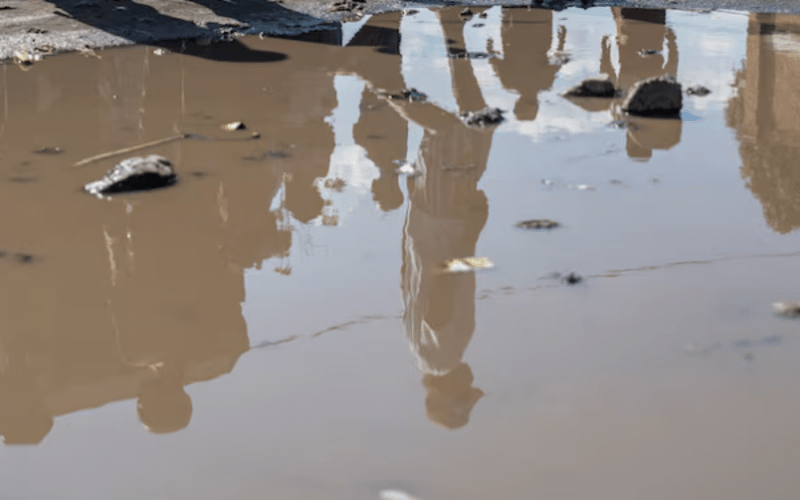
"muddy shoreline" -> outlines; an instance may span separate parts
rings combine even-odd
[[[36,59],[59,53],[138,44],[159,45],[184,39],[194,39],[206,42],[244,35],[262,34],[273,36],[288,36],[335,28],[340,21],[356,20],[365,15],[423,6],[466,5],[473,6],[504,5],[535,5],[560,11],[568,7],[613,6],[689,10],[736,10],[754,12],[800,14],[800,4],[786,0],[756,1],[728,0],[705,0],[587,1],[546,0],[534,3],[515,0],[484,2],[414,2],[391,0],[349,0],[343,1],[285,0],[276,2],[242,0],[234,4],[215,0],[145,0],[138,2],[127,0],[1,0],[0,5],[0,61],[24,58]]]

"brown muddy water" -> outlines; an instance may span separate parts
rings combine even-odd
[[[800,324],[774,315],[773,302],[799,299],[800,243],[800,24],[795,17],[727,12],[642,11],[602,8],[556,11],[493,7],[462,21],[458,7],[373,16],[298,40],[254,37],[222,44],[132,48],[52,57],[28,67],[2,66],[0,114],[0,416],[2,499],[423,499],[800,499]],[[560,93],[600,71],[624,89],[647,77],[673,73],[685,87],[701,84],[712,91],[706,96],[685,95],[681,119],[629,119],[620,112],[621,100],[566,100]],[[98,200],[80,189],[127,156],[152,153],[170,158],[180,178],[174,187]],[[185,133],[243,141],[179,140],[76,167],[83,158]],[[467,128],[457,115],[490,105],[507,111],[497,128]],[[488,257],[494,268],[448,275],[440,267],[448,258]],[[384,95],[412,87],[429,95],[426,102],[393,101]],[[538,231],[515,227],[526,219],[551,219],[561,226]],[[226,132],[220,125],[241,120],[248,129]],[[570,271],[583,278],[572,286],[563,279]],[[396,173],[405,161],[417,174]]]

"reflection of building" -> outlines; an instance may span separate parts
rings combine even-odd
[[[749,20],[745,67],[737,73],[737,94],[730,100],[728,108],[728,125],[736,129],[742,163],[741,172],[749,188],[761,203],[767,223],[777,232],[786,233],[800,227],[800,116],[800,102],[797,98],[794,83],[800,75],[800,60],[798,26],[794,16],[775,14],[751,14]]]
[[[551,88],[561,64],[550,64],[548,55],[552,42],[552,25],[553,15],[552,10],[526,7],[503,7],[503,23],[502,27],[503,57],[491,59],[503,87],[520,94],[513,112],[518,120],[534,120],[538,112],[538,93]],[[562,52],[566,33],[561,31],[558,50]]]

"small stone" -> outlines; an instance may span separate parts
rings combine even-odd
[[[701,97],[705,96],[711,93],[711,90],[701,85],[698,85],[687,88],[686,92],[688,95],[692,95],[696,96]]]
[[[516,227],[523,229],[536,230],[549,230],[554,229],[560,227],[560,224],[558,222],[546,219],[535,219],[533,220],[528,220],[522,221],[516,224]]]
[[[601,75],[585,79],[579,84],[566,91],[564,95],[568,97],[591,97],[612,98],[617,95],[617,90],[607,74],[601,74]]]
[[[784,301],[786,302],[778,302],[773,304],[773,311],[778,315],[786,318],[793,319],[800,319],[800,302]]]
[[[478,111],[470,111],[461,114],[462,121],[468,126],[477,127],[495,126],[502,122],[504,119],[502,115],[503,111],[498,108],[492,108],[488,107]]]
[[[130,192],[154,189],[168,186],[174,184],[177,178],[171,163],[166,158],[156,155],[151,155],[147,157],[135,157],[124,160],[107,172],[103,178],[85,185],[84,190],[102,199],[105,195],[126,192]]]
[[[243,122],[237,121],[238,122],[233,122],[226,124],[222,126],[223,129],[228,131],[245,130],[246,128],[245,124]]]
[[[638,82],[634,85],[622,106],[623,111],[636,115],[649,116],[677,117],[682,107],[682,93],[681,86],[672,75],[652,78]]]

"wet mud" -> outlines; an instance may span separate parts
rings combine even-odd
[[[623,8],[429,7],[372,15],[357,2],[339,2],[340,11],[359,10],[358,18],[299,36],[255,36],[216,42],[203,39],[53,56],[22,66],[9,62],[0,67],[0,437],[0,497],[14,499],[153,498],[440,499],[471,498],[796,498],[797,486],[800,350],[797,316],[800,225],[797,81],[800,20],[789,15]],[[82,189],[128,158],[164,157],[180,181],[168,188],[121,192],[100,201]],[[637,83],[671,74],[684,90],[679,114],[670,118],[633,116],[622,108]],[[605,97],[563,95],[599,73],[615,92]]]

